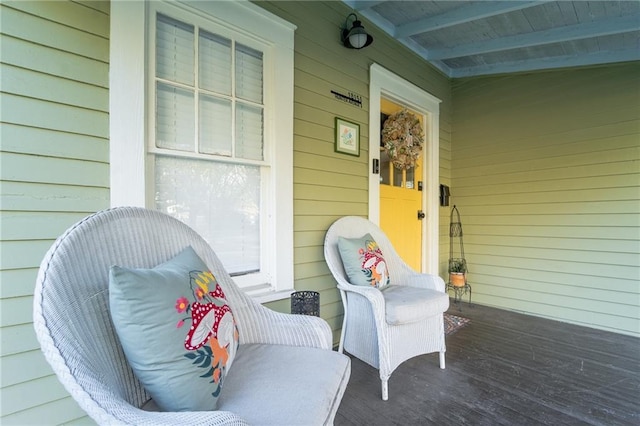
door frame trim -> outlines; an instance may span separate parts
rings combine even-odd
[[[438,274],[439,254],[439,211],[438,207],[439,175],[439,107],[441,100],[379,65],[374,62],[370,67],[369,112],[369,220],[379,225],[380,219],[380,203],[379,174],[374,174],[372,165],[374,159],[380,160],[379,150],[380,142],[380,98],[386,98],[424,114],[425,142],[423,150],[423,170],[422,177],[423,185],[422,208],[426,215],[422,225],[422,272],[434,274]]]

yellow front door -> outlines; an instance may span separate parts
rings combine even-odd
[[[389,238],[396,250],[406,263],[416,270],[421,272],[422,254],[422,222],[418,216],[422,205],[422,156],[418,161],[415,168],[400,170],[393,167],[385,150],[381,146],[380,159],[380,226]],[[381,110],[384,114],[389,115],[399,110],[400,106],[383,99],[381,103]]]

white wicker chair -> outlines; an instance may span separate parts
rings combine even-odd
[[[342,298],[344,309],[343,325],[339,348],[339,352],[346,351],[379,370],[382,388],[382,400],[388,400],[388,380],[394,370],[404,361],[418,355],[435,352],[439,352],[440,368],[445,369],[445,341],[443,315],[449,305],[449,299],[445,291],[445,282],[438,276],[418,273],[413,270],[400,258],[383,231],[370,221],[361,217],[350,216],[339,219],[332,224],[326,233],[324,247],[324,256],[330,270],[336,280]],[[358,238],[370,233],[381,249],[389,271],[392,286],[402,286],[425,289],[419,298],[425,303],[416,307],[415,298],[408,294],[406,309],[424,313],[415,315],[416,321],[398,324],[389,324],[386,319],[388,290],[381,291],[374,287],[360,286],[350,284],[342,262],[338,247],[338,237]],[[408,289],[415,295],[415,289]]]
[[[114,264],[130,267],[150,268],[171,258],[190,244],[218,279],[234,312],[240,335],[240,344],[259,343],[332,349],[332,334],[327,322],[317,317],[276,313],[246,297],[235,285],[212,250],[198,234],[182,222],[159,212],[131,207],[124,207],[99,212],[79,222],[56,240],[41,264],[34,295],[34,327],[45,356],[65,388],[86,412],[99,424],[166,425],[248,425],[241,416],[227,411],[195,412],[148,412],[139,407],[153,405],[149,395],[135,376],[126,359],[111,321],[109,310],[108,270]],[[326,417],[316,421],[327,424],[332,423],[348,380],[350,360],[340,356],[343,380],[327,408]],[[297,392],[291,383],[282,383],[281,390],[290,389]]]

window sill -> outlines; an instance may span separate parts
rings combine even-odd
[[[268,285],[260,286],[246,288],[244,289],[245,293],[261,304],[278,300],[289,299],[294,290],[295,289],[288,289],[284,290],[274,291],[272,287]]]

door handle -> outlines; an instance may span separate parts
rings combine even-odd
[[[418,210],[417,215],[418,220],[421,220],[425,218],[426,216],[426,215],[422,210]]]

